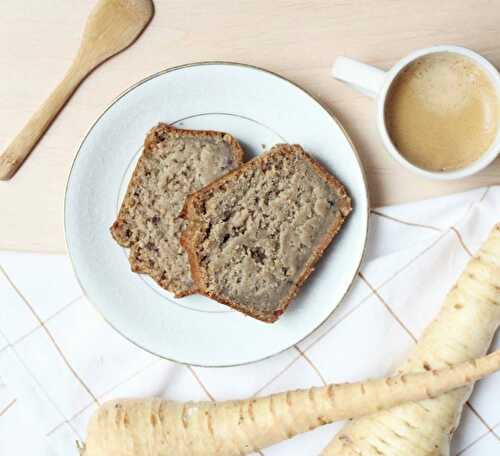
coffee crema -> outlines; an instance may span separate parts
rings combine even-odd
[[[490,147],[497,135],[500,111],[499,102],[495,87],[485,71],[467,57],[451,52],[441,52],[426,55],[416,60],[403,69],[391,86],[385,105],[385,119],[390,138],[397,150],[412,164],[430,171],[448,171],[460,169],[479,159]]]

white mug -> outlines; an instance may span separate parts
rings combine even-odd
[[[450,52],[464,55],[481,67],[490,78],[500,100],[500,74],[490,62],[480,55],[466,48],[455,46],[443,45],[416,50],[398,62],[387,72],[355,60],[345,57],[338,57],[333,65],[332,73],[335,78],[348,84],[360,92],[376,99],[377,106],[376,113],[377,126],[384,145],[394,159],[408,169],[422,176],[433,179],[448,180],[461,178],[472,175],[488,166],[498,155],[500,151],[500,128],[494,141],[487,151],[476,161],[465,167],[457,170],[438,172],[431,171],[418,167],[407,160],[394,146],[391,140],[386,126],[384,109],[387,95],[394,80],[409,63],[425,55],[440,52]]]

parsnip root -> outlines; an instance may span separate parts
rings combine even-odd
[[[446,298],[440,312],[421,337],[413,353],[398,372],[403,373],[416,372],[439,368],[483,355],[487,350],[500,323],[500,225],[496,225],[478,253],[470,262]],[[472,385],[451,392],[432,400],[410,403],[358,419],[347,425],[324,451],[322,456],[449,456],[450,441],[461,415],[462,409],[472,390]]]
[[[119,400],[106,403],[93,416],[89,425],[87,441],[82,456],[205,456],[212,455],[223,456],[244,455],[333,421],[365,415],[406,402],[435,397],[443,393],[470,383],[500,369],[500,351],[482,358],[439,370],[408,374],[360,383],[335,385],[304,390],[290,391],[261,398],[240,401],[181,403],[155,398],[143,400]]]

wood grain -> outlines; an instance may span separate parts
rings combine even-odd
[[[99,65],[113,55],[128,47],[137,37],[151,19],[153,12],[153,6],[150,0],[99,0],[89,17],[84,30],[81,45],[74,61],[63,79],[39,108],[0,156],[0,180],[9,180],[14,175],[33,149],[84,78]]]
[[[498,182],[500,178],[500,161],[477,176],[454,182],[432,182],[412,175],[392,160],[382,147],[375,128],[373,102],[331,78],[329,68],[337,55],[347,55],[387,69],[402,56],[417,48],[439,44],[454,44],[473,48],[500,67],[500,42],[498,38],[499,9],[494,0],[447,0],[437,5],[431,0],[416,2],[384,0],[359,1],[317,0],[306,2],[299,0],[212,0],[203,2],[192,0],[155,0],[155,17],[141,38],[134,46],[105,64],[86,79],[23,167],[10,182],[0,182],[0,249],[12,249],[61,252],[65,250],[63,230],[63,201],[65,185],[71,164],[81,139],[102,110],[120,93],[138,80],[167,67],[184,63],[207,60],[226,60],[250,63],[278,72],[303,86],[329,107],[347,128],[359,151],[367,173],[373,206],[410,201],[459,191]],[[85,20],[94,4],[92,0],[50,0],[50,6],[37,0],[1,0],[0,5],[0,120],[0,150],[8,144],[42,100],[49,94],[70,64],[79,43]]]

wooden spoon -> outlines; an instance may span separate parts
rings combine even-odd
[[[90,72],[107,59],[125,49],[133,43],[152,18],[154,10],[152,0],[99,0],[89,17],[85,27],[80,48],[74,61],[62,81],[19,133],[0,157],[0,180],[7,180],[11,178],[24,161],[48,128],[64,105],[82,81]]]

